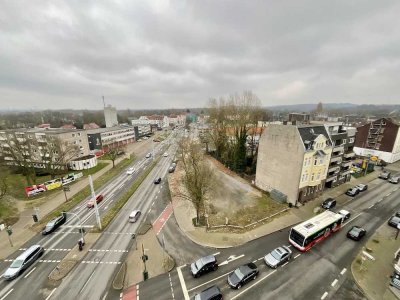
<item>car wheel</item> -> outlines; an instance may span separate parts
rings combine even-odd
[[[218,269],[218,265],[214,265],[213,270],[216,271]]]
[[[241,284],[238,284],[237,289],[239,290],[241,288]]]
[[[258,275],[254,275],[253,280],[256,280],[257,276]]]

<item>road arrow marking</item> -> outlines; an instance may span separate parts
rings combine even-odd
[[[219,263],[219,266],[226,265],[231,262],[235,260],[239,259],[245,256],[244,254],[237,256],[233,255],[229,256],[227,260],[226,260],[221,263]]]

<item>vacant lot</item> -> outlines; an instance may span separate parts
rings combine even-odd
[[[13,201],[8,197],[4,197],[3,199],[0,199],[0,224],[4,223],[10,225],[11,225],[18,221],[19,216],[17,207],[15,202]]]

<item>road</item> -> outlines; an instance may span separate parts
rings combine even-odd
[[[396,211],[400,208],[400,187],[379,179],[374,179],[369,185],[369,190],[354,198],[343,196],[345,201],[343,205],[339,206],[334,210],[347,209],[352,213],[351,218],[345,222],[343,229],[314,247],[304,254],[292,248],[293,258],[288,264],[275,270],[269,269],[262,260],[264,255],[280,245],[287,245],[290,227],[250,242],[238,247],[219,250],[201,247],[190,242],[176,227],[174,218],[170,218],[163,232],[167,235],[178,231],[178,237],[173,238],[174,243],[169,250],[173,258],[177,255],[180,266],[171,272],[151,279],[138,285],[138,291],[141,299],[186,299],[214,284],[220,287],[224,295],[224,299],[341,299],[350,297],[354,299],[363,299],[362,293],[354,284],[350,271],[350,265],[364,243],[360,242],[355,242],[346,238],[346,233],[352,225],[362,226],[368,231],[364,241]],[[248,262],[255,262],[260,271],[259,275],[256,280],[249,283],[237,291],[230,288],[226,281],[227,275],[237,267]],[[195,279],[191,276],[189,266],[195,259],[206,254],[215,254],[220,264],[220,268],[216,271]],[[183,251],[179,252],[179,246]]]
[[[46,250],[42,258],[16,279],[10,282],[0,281],[0,299],[25,299],[28,294],[30,299],[60,299],[57,295],[58,291],[53,286],[49,286],[47,280],[48,275],[75,245],[80,236],[77,227],[79,222],[77,218],[68,215],[68,220],[58,231],[48,236],[36,235],[20,249],[0,263],[0,272],[3,273],[10,263],[14,259],[20,254],[22,250],[34,244],[41,244]],[[171,157],[162,158],[150,175],[142,184],[133,197],[129,200],[129,204],[121,211],[103,234],[96,247],[90,251],[85,259],[75,270],[79,269],[81,266],[86,270],[97,267],[101,264],[116,270],[127,250],[131,241],[131,233],[137,229],[133,226],[128,226],[126,221],[133,206],[146,211],[147,207],[152,204],[147,196],[152,196],[157,190],[152,182],[155,176],[163,176],[169,166]],[[133,165],[137,171],[132,175],[127,175],[124,171],[98,190],[95,194],[104,194],[104,199],[98,206],[101,215],[110,208],[113,204],[135,180],[150,164],[152,160],[141,157]],[[93,210],[86,207],[87,198],[70,211],[78,215],[84,227],[91,228],[96,224]],[[170,140],[166,140],[155,147],[155,153],[163,153],[169,145]],[[66,281],[76,278],[73,274],[64,280]],[[99,250],[110,249],[115,251],[101,252]],[[62,299],[75,299],[76,297],[66,298],[64,293]],[[148,195],[142,189],[150,190]],[[71,285],[76,286],[76,279]],[[57,289],[62,290],[62,285]],[[87,273],[83,272],[80,277]],[[80,289],[81,294],[84,289]],[[121,218],[125,221],[120,222]]]

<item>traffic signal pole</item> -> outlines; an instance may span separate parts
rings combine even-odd
[[[90,174],[89,176],[89,181],[92,194],[92,198],[94,202],[94,206],[96,219],[98,226],[99,230],[101,230],[102,229],[100,216],[97,204],[95,190],[94,192],[93,182]]]

